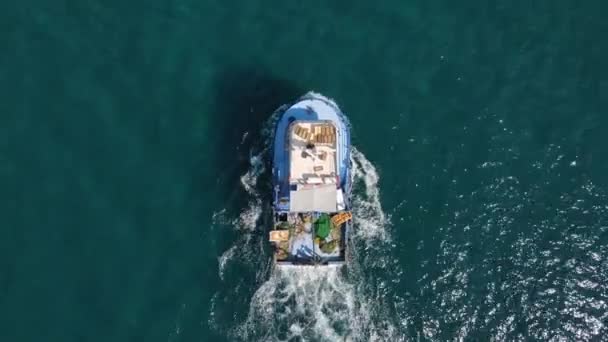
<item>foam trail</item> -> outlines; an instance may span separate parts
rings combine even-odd
[[[354,311],[354,292],[351,285],[344,282],[335,269],[311,268],[301,268],[297,269],[276,270],[269,280],[258,289],[252,299],[248,318],[241,330],[241,338],[268,341],[287,341],[297,338],[336,341],[349,334],[348,327]]]
[[[249,170],[240,178],[241,185],[249,198],[249,204],[233,220],[225,220],[243,234],[219,259],[219,273],[222,280],[227,269],[236,264],[243,264],[254,270],[256,282],[261,285],[254,291],[249,306],[247,318],[239,324],[228,329],[230,339],[252,341],[400,341],[392,318],[383,305],[386,301],[376,289],[375,279],[367,279],[368,275],[362,271],[368,263],[369,254],[373,249],[375,262],[387,264],[386,242],[390,241],[389,218],[382,210],[378,185],[379,177],[375,167],[363,154],[354,148],[351,156],[352,168],[354,228],[352,250],[362,246],[366,251],[354,251],[347,267],[348,275],[338,268],[319,267],[277,268],[270,272],[270,256],[264,252],[265,240],[254,234],[260,228],[256,226],[264,213],[262,196],[265,186],[263,179],[267,177],[264,158],[268,156],[268,146],[272,145],[272,135],[276,121],[284,108],[278,110],[265,124],[262,133],[266,147],[252,151]],[[223,298],[239,295],[242,289],[236,288],[217,295]],[[222,211],[217,218],[226,216]],[[216,309],[212,308],[213,318]]]
[[[220,279],[224,280],[224,274],[226,269],[230,262],[236,259],[245,260],[250,257],[255,257],[256,250],[251,245],[252,239],[252,233],[256,230],[258,222],[263,213],[263,205],[260,192],[257,188],[258,181],[266,171],[263,160],[263,152],[256,154],[252,154],[248,171],[240,178],[241,185],[250,197],[247,207],[240,212],[238,217],[229,221],[229,226],[233,229],[243,232],[238,241],[221,255],[218,259],[219,273]],[[223,223],[228,220],[225,217],[225,209],[213,214],[214,224]],[[251,246],[244,249],[243,246]]]
[[[262,195],[258,185],[259,180],[263,178],[267,171],[265,161],[265,157],[268,153],[268,148],[271,144],[272,139],[273,129],[280,114],[286,107],[282,106],[265,122],[262,128],[262,136],[264,140],[263,147],[255,147],[250,151],[249,166],[248,170],[240,178],[240,182],[241,186],[249,196],[248,205],[239,213],[238,217],[230,220],[226,218],[226,209],[223,209],[213,214],[213,224],[226,225],[243,233],[238,241],[221,255],[218,259],[218,272],[221,279],[224,280],[224,274],[226,269],[231,262],[235,260],[246,262],[251,258],[255,258],[259,250],[253,245],[252,238],[252,233],[256,230],[258,222],[263,213],[263,208]],[[242,143],[245,141],[249,133],[245,132],[242,139]]]
[[[348,266],[350,277],[346,277],[340,269],[320,267],[277,268],[270,274],[270,278],[259,287],[252,298],[247,319],[244,324],[234,330],[234,338],[241,340],[274,341],[372,341],[399,340],[396,329],[386,311],[377,304],[383,299],[374,297],[366,288],[366,280],[360,271],[363,259],[356,256]],[[355,188],[353,199],[356,232],[353,236],[354,240],[367,245],[377,245],[378,240],[384,243],[390,240],[390,235],[387,229],[389,221],[381,206],[378,186],[379,176],[373,164],[358,150],[353,149],[352,157],[353,167],[353,184]],[[375,255],[379,259],[387,258],[387,255]],[[267,278],[268,274],[265,270],[263,275]]]
[[[365,155],[353,147],[351,155],[353,194],[352,207],[355,220],[355,225],[360,228],[355,230],[354,237],[370,241],[377,239],[388,242],[390,236],[386,229],[390,221],[386,214],[383,212],[380,200],[380,195],[378,186],[379,176],[375,167],[365,156]]]
[[[373,341],[398,340],[394,329],[377,319],[378,314],[383,312],[375,307],[370,299],[362,296],[359,289],[342,275],[340,269],[321,267],[302,267],[290,269],[277,269],[272,275],[256,292],[251,301],[250,309],[247,321],[236,332],[238,338],[244,340],[269,341]]]
[[[261,152],[250,156],[250,167],[248,170],[240,179],[242,187],[247,191],[247,193],[253,196],[258,197],[259,193],[256,191],[255,187],[260,176],[264,173],[266,169],[264,165],[263,158],[263,154],[267,152],[265,150]]]

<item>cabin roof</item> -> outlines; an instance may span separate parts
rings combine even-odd
[[[336,186],[331,184],[327,185],[319,185],[307,188],[298,188],[295,190],[290,191],[290,211],[295,212],[337,212],[337,191]]]

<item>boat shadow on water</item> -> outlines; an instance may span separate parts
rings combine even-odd
[[[223,171],[219,175],[218,183],[226,197],[223,202],[232,210],[243,211],[248,205],[248,196],[244,187],[240,185],[241,179],[252,167],[251,157],[262,152],[267,146],[268,141],[263,130],[267,126],[272,115],[279,107],[296,99],[304,93],[292,82],[275,76],[263,67],[255,67],[233,66],[221,70],[216,74],[214,88],[216,92],[214,100],[214,112],[211,119],[213,130],[216,137],[215,169]],[[269,154],[265,153],[261,156],[266,170],[264,176],[268,179],[260,179],[257,188],[261,190],[259,194],[266,205],[271,200],[270,179],[271,171]],[[268,183],[268,190],[264,187]]]
[[[222,69],[215,75],[213,87],[215,91],[213,102],[213,109],[209,119],[211,136],[207,138],[215,148],[213,159],[206,161],[213,163],[213,168],[217,173],[213,192],[217,197],[212,205],[214,212],[221,212],[223,225],[236,223],[236,229],[221,230],[221,234],[216,234],[218,250],[224,252],[220,259],[219,271],[223,282],[227,285],[218,294],[218,300],[232,303],[231,305],[219,306],[212,311],[215,319],[212,325],[219,333],[234,329],[233,322],[245,320],[250,299],[258,286],[258,278],[272,255],[268,252],[268,258],[260,257],[259,252],[267,233],[265,222],[271,222],[271,172],[269,151],[267,146],[272,129],[268,132],[263,132],[271,123],[271,117],[278,108],[300,97],[304,92],[289,81],[274,76],[265,68],[236,66]],[[252,165],[252,156],[259,156],[259,165]],[[199,191],[207,191],[202,184]],[[260,174],[262,166],[266,171]]]

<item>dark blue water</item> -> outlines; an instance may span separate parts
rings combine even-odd
[[[0,341],[219,341],[223,340],[300,341],[400,341],[493,340],[602,341],[608,334],[608,147],[606,141],[608,94],[607,4],[601,1],[482,2],[418,1],[350,2],[92,1],[3,2],[0,11]],[[272,271],[265,232],[268,228],[269,173],[266,150],[274,110],[311,90],[332,97],[350,117],[355,148],[355,230],[348,270]]]

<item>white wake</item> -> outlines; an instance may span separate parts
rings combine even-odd
[[[253,293],[245,320],[232,326],[229,333],[231,339],[254,341],[399,341],[399,333],[386,307],[387,300],[374,290],[375,279],[369,279],[364,271],[369,265],[390,264],[386,250],[390,240],[390,218],[383,212],[380,200],[379,176],[375,167],[361,152],[354,148],[351,154],[353,191],[352,206],[354,217],[354,228],[351,234],[351,256],[348,261],[347,271],[335,268],[319,267],[304,267],[270,270],[269,263],[253,262],[262,258],[270,259],[270,255],[264,252],[266,241],[263,237],[254,238],[256,232],[266,232],[267,227],[257,226],[264,211],[260,182],[269,180],[263,161],[265,150],[252,153],[250,169],[241,177],[241,185],[249,197],[249,205],[234,219],[226,218],[223,212],[218,213],[213,221],[231,222],[230,226],[242,233],[242,237],[219,258],[219,274],[223,281],[225,270],[233,263],[244,264],[256,270],[255,279],[260,285]],[[271,146],[272,132],[279,114],[275,113],[265,126],[262,133],[266,140],[265,146]],[[239,289],[233,289],[226,297],[241,294]]]
[[[362,266],[358,253],[353,253],[353,257],[347,266],[349,275],[337,268],[317,267],[277,268],[269,275],[269,279],[258,288],[251,300],[247,320],[234,331],[237,338],[244,340],[271,341],[372,341],[399,340],[396,329],[387,317],[387,313],[376,298],[370,298],[366,293],[360,270]],[[353,208],[355,220],[353,239],[367,246],[383,244],[391,239],[387,226],[389,221],[386,214],[382,211],[378,186],[379,176],[373,164],[358,150],[353,149],[352,157],[354,194],[353,199]]]

